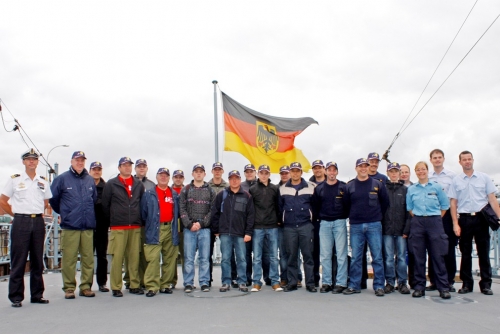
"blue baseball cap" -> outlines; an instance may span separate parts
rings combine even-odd
[[[168,168],[162,167],[158,169],[157,174],[164,173],[165,173],[170,176],[170,173]]]
[[[387,170],[388,171],[392,169],[397,169],[399,171],[401,169],[400,164],[396,162],[393,162],[389,164],[388,163]]]
[[[212,170],[216,168],[220,168],[223,169],[223,164],[220,162],[215,162],[212,166]]]
[[[325,167],[322,160],[315,160],[312,164],[313,169],[316,165],[317,166]]]
[[[72,159],[81,158],[87,159],[84,152],[82,151],[75,151],[72,156]]]
[[[137,161],[136,159],[135,165],[137,166],[143,164],[147,166],[147,161],[144,159],[138,159]]]
[[[333,162],[331,161],[326,164],[326,169],[327,169],[332,166],[334,166],[338,171],[338,167],[336,162]]]
[[[270,172],[270,167],[267,165],[262,165],[261,166],[260,165],[258,169],[259,173],[261,171],[266,171]]]
[[[197,168],[201,168],[205,173],[205,169],[204,165],[200,164],[196,164],[195,166],[194,164],[192,171],[194,172]]]
[[[173,173],[173,177],[177,176],[181,176],[184,177],[184,172],[181,170],[174,170]]]
[[[379,154],[375,152],[371,152],[373,153],[369,153],[367,159],[368,160],[375,159],[380,161],[381,160]]]
[[[255,166],[252,164],[248,164],[244,166],[244,171],[248,170],[249,169],[255,171],[256,171]]]
[[[290,167],[287,165],[283,165],[285,166],[280,167],[279,173],[281,174],[282,173],[289,173],[290,171]]]
[[[101,162],[95,161],[97,162],[92,162],[90,165],[90,169],[97,168],[101,168],[102,170],[102,166]]]
[[[290,170],[295,169],[303,170],[302,169],[302,167],[300,162],[294,162],[290,164]]]
[[[132,159],[129,157],[123,157],[121,158],[120,158],[119,162],[119,166],[123,164],[128,163],[133,164]]]
[[[239,177],[240,179],[241,177],[241,176],[239,172],[240,171],[234,170],[230,171],[228,174],[228,178],[231,178],[231,176],[235,176],[235,175]]]
[[[369,163],[367,159],[365,158],[360,158],[358,159],[357,159],[356,163],[356,167],[361,166],[359,165],[365,164],[369,165]]]

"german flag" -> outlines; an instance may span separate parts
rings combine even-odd
[[[270,166],[271,172],[278,173],[281,166],[289,164],[293,162],[299,162],[303,165],[303,170],[307,172],[311,167],[310,163],[300,150],[294,147],[294,139],[311,124],[318,123],[314,119],[309,117],[297,118],[290,118],[276,117],[263,114],[246,107],[234,100],[221,91],[222,96],[224,115],[225,137],[225,143],[224,150],[238,152],[247,158],[250,162],[256,166],[266,164]]]

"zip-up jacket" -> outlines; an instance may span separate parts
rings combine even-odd
[[[265,185],[258,179],[255,184],[251,186],[249,192],[252,197],[255,211],[254,225],[254,229],[273,228],[277,228],[279,220],[278,209],[278,195],[279,191],[277,186],[273,184],[269,181],[267,186]]]
[[[185,186],[180,193],[180,218],[184,228],[191,229],[194,222],[199,222],[202,228],[210,228],[211,209],[216,196],[215,192],[206,181],[201,187],[196,187],[193,180],[191,183]]]
[[[228,182],[222,179],[220,184],[216,184],[212,181],[214,180],[212,178],[208,183],[209,185],[215,192],[217,194],[221,191],[228,187],[229,186]]]
[[[145,244],[159,244],[160,234],[160,205],[157,193],[155,188],[146,190],[141,200],[141,215],[142,219],[145,223]],[[179,215],[179,196],[173,188],[169,187],[173,196],[174,206],[173,220],[171,224],[172,238],[173,245],[175,246],[179,245],[178,221]]]
[[[131,193],[132,191],[132,196],[130,198],[124,185],[122,184],[117,175],[117,177],[110,179],[106,184],[104,188],[102,200],[102,205],[105,216],[109,218],[111,227],[118,226],[141,226],[142,224],[140,208],[141,199],[145,191],[143,183],[134,178]]]
[[[248,192],[251,186],[255,184],[257,179],[257,178],[253,180],[246,180],[242,182],[240,186],[243,190]]]
[[[51,186],[52,197],[49,202],[54,211],[61,215],[61,229],[80,230],[96,229],[96,221],[94,208],[94,204],[97,200],[97,190],[93,179],[85,168],[79,175],[71,166],[69,170],[55,178]]]
[[[135,176],[134,176],[138,181],[142,182],[145,188],[145,190],[155,189],[156,185],[153,181],[149,180],[146,176],[141,179],[139,177]]]
[[[409,235],[410,226],[409,221],[409,214],[406,207],[406,202],[407,188],[402,181],[395,183],[388,181],[386,183],[386,188],[389,198],[390,205],[386,212],[382,221],[382,229],[383,235],[401,236],[404,234]]]
[[[232,235],[240,237],[244,237],[245,235],[252,236],[254,224],[254,207],[252,197],[249,193],[245,191],[240,187],[238,191],[235,193],[228,188],[218,193],[212,208],[212,215],[211,219],[212,223],[212,232],[215,234]]]
[[[301,182],[298,186],[298,191],[291,183],[291,179],[279,188],[279,210],[284,227],[298,227],[312,222],[313,217],[312,213],[311,200],[314,190],[315,184],[311,182],[308,182],[301,178]]]
[[[346,191],[346,183],[337,179],[336,185],[330,185],[326,182],[322,182],[315,187],[312,199],[313,207],[313,215],[315,219],[329,221],[334,221],[340,219],[347,219],[347,214],[343,202],[343,197]]]

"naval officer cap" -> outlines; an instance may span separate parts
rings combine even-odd
[[[21,157],[23,160],[29,158],[33,158],[37,159],[39,158],[39,154],[32,148],[30,149],[21,155]]]

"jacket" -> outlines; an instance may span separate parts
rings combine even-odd
[[[191,181],[191,183],[185,186],[180,193],[180,218],[184,228],[191,229],[194,222],[199,222],[202,228],[206,228],[210,227],[211,209],[216,195],[214,190],[206,182],[200,187],[194,186],[194,181]]]
[[[254,207],[251,195],[240,187],[238,191],[235,193],[228,188],[217,194],[215,201],[212,208],[212,218],[211,216],[212,232],[215,234],[232,235],[240,237],[244,237],[246,235],[252,236],[254,224]]]
[[[215,192],[217,194],[221,191],[229,186],[228,182],[222,179],[220,184],[216,184],[212,181],[214,180],[212,178],[208,183],[209,185]]]
[[[246,180],[240,183],[242,184],[240,185],[243,190],[248,192],[251,186],[254,185],[257,179],[256,177],[256,179],[249,181],[250,180]]]
[[[94,203],[94,208],[96,219],[96,230],[108,230],[110,225],[109,223],[109,219],[107,218],[106,217],[102,208],[102,196],[106,182],[101,178],[99,182],[96,186],[97,194],[97,200],[95,204]]]
[[[279,198],[279,210],[284,227],[297,227],[305,224],[312,223],[313,215],[312,216],[311,198],[314,192],[315,184],[311,182],[307,182],[302,177],[298,192],[294,187],[293,187],[290,180],[279,188],[280,195]]]
[[[160,205],[157,193],[155,188],[151,189],[147,189],[141,199],[141,216],[145,226],[145,244],[159,244],[160,234]],[[179,245],[178,219],[179,217],[179,196],[175,190],[171,187],[169,187],[172,193],[174,204],[174,210],[173,219],[171,224],[172,238],[172,242],[174,246]]]
[[[404,234],[409,236],[410,225],[409,214],[406,207],[406,202],[407,188],[402,181],[395,183],[388,181],[386,183],[386,188],[389,198],[390,205],[384,215],[382,222],[382,231],[383,235],[401,236]]]
[[[269,181],[267,186],[265,185],[258,179],[250,188],[249,192],[253,200],[255,214],[254,221],[254,229],[273,228],[277,228],[279,220],[278,207],[278,187]]]
[[[105,184],[102,200],[102,205],[105,216],[110,220],[110,226],[141,226],[142,224],[140,208],[141,199],[145,190],[143,183],[134,178],[131,193],[132,191],[132,196],[130,199],[124,185],[120,181],[118,176],[111,179]]]
[[[96,225],[96,221],[94,205],[97,201],[97,190],[93,179],[85,168],[79,175],[71,166],[69,170],[55,178],[51,186],[52,197],[49,201],[54,211],[61,215],[61,223],[60,225],[62,229],[79,230],[95,229]]]
[[[154,182],[150,180],[145,176],[142,180],[136,176],[134,176],[138,181],[142,182],[145,188],[145,190],[155,189],[156,185]]]

